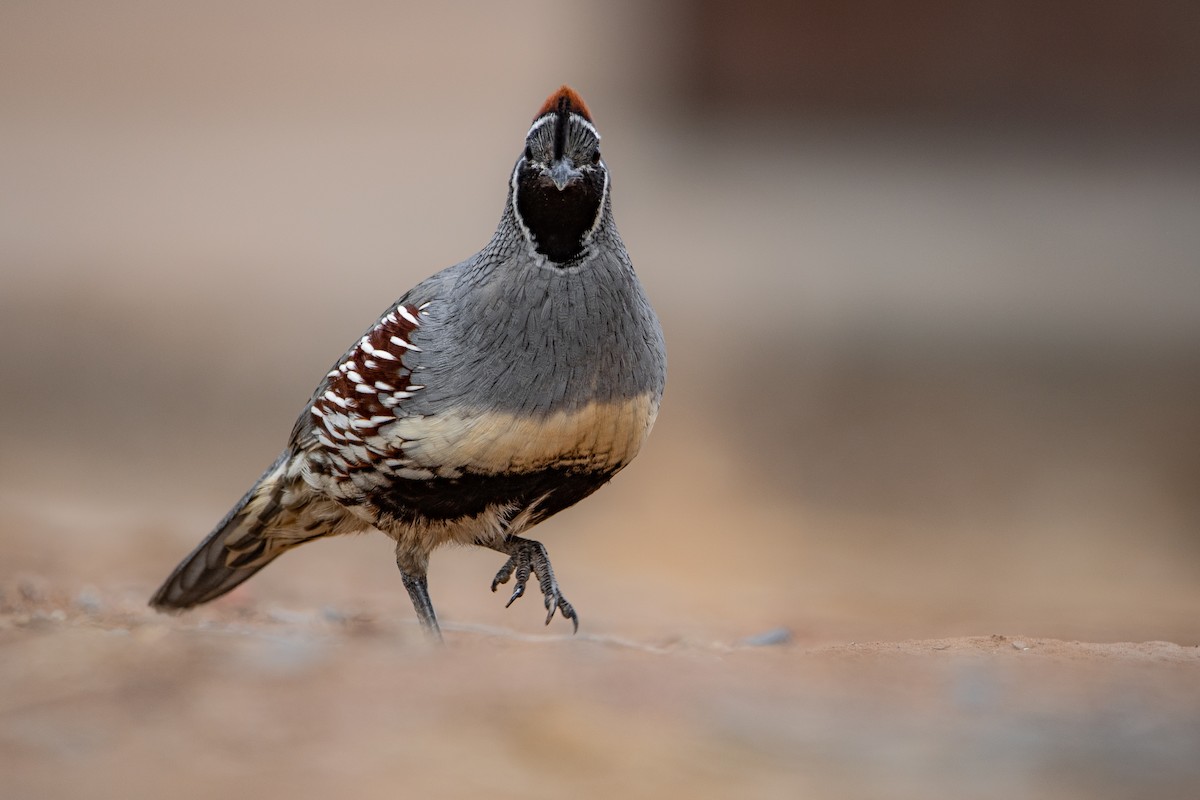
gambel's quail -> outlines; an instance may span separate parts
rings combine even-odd
[[[663,335],[612,219],[609,174],[599,152],[599,136],[584,102],[565,85],[549,97],[536,116],[512,173],[503,214],[492,240],[477,254],[428,278],[402,297],[342,355],[318,386],[293,429],[285,450],[204,541],[177,567],[150,601],[157,610],[184,610],[229,592],[285,551],[317,538],[377,528],[396,541],[396,562],[421,624],[436,638],[440,634],[425,578],[431,551],[445,543],[480,545],[509,556],[492,583],[492,590],[516,578],[509,604],[521,597],[532,575],[544,596],[547,625],[556,611],[578,628],[577,613],[561,593],[543,545],[519,534],[596,491],[635,457],[654,423],[664,389],[666,362]]]

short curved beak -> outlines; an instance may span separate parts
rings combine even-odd
[[[570,159],[564,156],[552,164],[547,173],[551,180],[559,191],[564,190],[567,186],[580,178],[582,174],[574,165]]]

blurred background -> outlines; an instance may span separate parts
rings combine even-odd
[[[664,410],[644,454],[603,493],[538,529],[587,632],[659,642],[731,641],[781,626],[806,643],[1019,633],[1070,640],[1200,642],[1200,13],[1192,2],[802,2],[688,0],[608,3],[29,2],[0,2],[0,362],[0,581],[6,606],[137,615],[150,592],[274,458],[318,378],[359,332],[414,282],[475,252],[492,235],[527,124],[545,96],[566,81],[585,97],[602,132],[620,230],[666,328],[672,370]],[[327,609],[401,624],[412,617],[385,538],[319,542],[290,554],[195,622],[270,609]],[[446,622],[542,631],[536,599],[506,610],[487,590],[496,555],[446,550],[433,559],[433,601]]]

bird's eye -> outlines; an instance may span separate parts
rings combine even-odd
[[[531,145],[526,145],[524,152],[524,157],[527,161],[531,161],[533,158],[533,153]]]
[[[592,159],[592,164],[595,165],[599,164],[601,157],[600,151],[596,150],[593,154]]]

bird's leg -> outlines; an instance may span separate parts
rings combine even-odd
[[[414,563],[414,559],[408,554],[402,553],[398,547],[396,561],[401,574],[403,583],[411,599],[419,621],[428,636],[434,641],[441,642],[442,637],[429,594],[428,589],[425,565]]]
[[[545,622],[549,624],[556,611],[560,612],[562,617],[572,622],[574,631],[578,631],[578,617],[573,607],[563,596],[555,578],[546,549],[540,542],[511,535],[500,541],[481,542],[482,545],[509,555],[509,559],[496,574],[491,587],[494,593],[500,584],[506,583],[515,575],[515,587],[505,607],[507,607],[524,594],[526,584],[531,574],[538,578],[539,587],[544,596],[544,604],[548,612]]]

